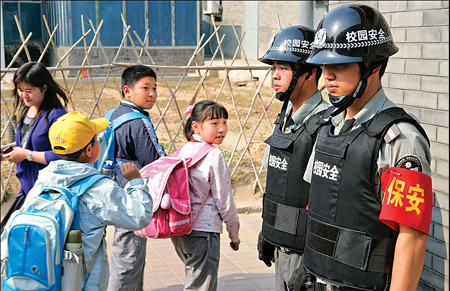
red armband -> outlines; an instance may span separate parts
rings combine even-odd
[[[428,234],[431,221],[433,197],[432,193],[431,178],[423,173],[403,168],[392,167],[385,170],[381,176],[381,183],[384,194],[381,211],[379,216],[379,220],[396,231],[399,232],[399,223]]]

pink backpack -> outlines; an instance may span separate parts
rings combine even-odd
[[[153,216],[148,226],[135,232],[137,236],[152,238],[167,238],[180,236],[188,234],[192,231],[192,225],[194,220],[191,215],[191,204],[188,175],[188,168],[191,167],[201,160],[214,147],[206,142],[192,158],[185,159],[179,157],[181,147],[178,148],[173,157],[162,157],[142,168],[140,172],[146,184],[153,199]],[[207,195],[201,205],[201,207],[206,200]]]

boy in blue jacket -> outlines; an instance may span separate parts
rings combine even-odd
[[[78,205],[81,232],[86,266],[90,266],[92,261],[95,260],[92,270],[84,290],[106,290],[108,275],[108,264],[104,234],[107,225],[115,225],[124,229],[137,230],[147,226],[152,216],[152,199],[145,184],[139,172],[133,163],[122,164],[120,170],[123,176],[130,181],[130,186],[126,191],[115,182],[105,177],[99,180],[80,197]],[[35,185],[30,191],[22,207],[26,208],[37,196],[44,185],[55,185],[68,188],[79,180],[99,173],[92,165],[99,157],[101,148],[96,135],[107,128],[109,121],[104,118],[90,120],[83,114],[75,111],[62,116],[49,128],[49,137],[52,149],[62,160],[51,161],[47,167],[40,171]],[[2,243],[8,234],[8,223],[2,235]]]
[[[155,104],[157,97],[156,73],[150,68],[142,65],[135,65],[124,70],[122,74],[122,99],[120,105],[114,112],[111,119],[113,120],[126,113],[134,111],[143,114],[143,119],[135,119],[127,122],[115,130],[115,158],[117,163],[134,162],[139,169],[165,155],[164,149],[158,142],[149,114],[146,110],[151,109]],[[146,238],[136,236],[133,232],[120,227],[116,227],[115,233],[110,255],[110,277],[108,290],[142,290],[146,251]]]

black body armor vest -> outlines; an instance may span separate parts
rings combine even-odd
[[[270,145],[270,151],[268,165],[266,187],[266,192],[263,198],[263,214],[262,235],[265,240],[276,246],[284,247],[293,249],[299,252],[303,252],[304,247],[306,220],[306,208],[309,198],[309,184],[302,179],[314,144],[317,130],[319,126],[317,123],[324,111],[317,113],[309,118],[305,123],[296,130],[289,133],[282,132],[282,122],[276,121],[274,132],[265,142]]]
[[[349,132],[333,136],[331,123],[319,128],[312,177],[304,259],[306,269],[313,274],[337,285],[353,287],[365,290],[387,290],[389,286],[397,233],[378,220],[382,204],[380,195],[378,171],[377,160],[380,147],[387,130],[396,122],[408,122],[416,126],[427,139],[425,132],[421,126],[401,108],[396,107],[384,110],[358,128]]]

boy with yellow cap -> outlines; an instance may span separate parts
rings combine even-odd
[[[147,226],[150,221],[152,212],[152,200],[139,172],[134,164],[128,163],[120,166],[120,171],[125,178],[130,181],[129,189],[123,189],[114,181],[106,177],[99,180],[80,197],[78,206],[85,261],[86,266],[90,266],[92,260],[96,260],[84,290],[106,290],[108,274],[108,262],[104,236],[106,225],[114,225],[131,230],[137,230]],[[99,172],[91,165],[98,159],[100,152],[100,143],[96,135],[108,127],[108,120],[104,118],[89,120],[84,114],[74,111],[61,116],[49,129],[49,137],[51,145],[53,151],[60,156],[61,160],[53,161],[44,169],[40,171],[35,186],[30,190],[23,207],[27,206],[39,193],[40,185],[55,185],[68,188],[80,180]],[[100,249],[97,256],[95,256],[98,249]]]

